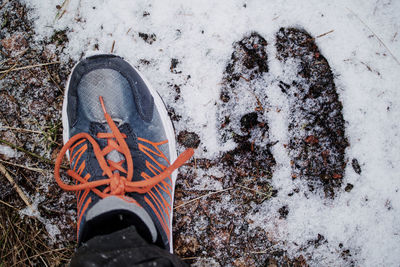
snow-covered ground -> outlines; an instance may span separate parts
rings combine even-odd
[[[122,0],[118,1],[69,1],[61,18],[56,18],[57,4],[62,5],[62,0],[25,0],[27,5],[34,8],[30,15],[34,20],[38,40],[52,35],[54,30],[68,30],[69,43],[64,51],[65,57],[79,60],[81,56],[96,53],[114,53],[120,55],[139,68],[162,96],[167,105],[173,108],[182,118],[175,126],[176,130],[190,129],[200,136],[201,144],[195,156],[213,158],[221,149],[217,137],[216,109],[223,72],[232,52],[232,43],[239,40],[247,33],[256,31],[266,39],[270,73],[276,76],[285,76],[280,62],[275,58],[275,34],[281,27],[294,26],[304,28],[314,36],[332,32],[315,40],[333,70],[346,124],[346,135],[350,143],[345,156],[349,159],[343,184],[352,183],[355,189],[348,193],[342,190],[334,200],[327,200],[315,195],[298,194],[290,198],[286,196],[295,186],[290,177],[290,165],[287,150],[282,146],[273,146],[272,151],[277,163],[272,180],[274,186],[280,190],[277,197],[265,202],[259,212],[248,215],[256,226],[261,226],[284,244],[292,256],[302,253],[311,256],[310,264],[336,266],[343,264],[340,255],[341,247],[349,249],[357,266],[400,266],[400,130],[399,126],[400,108],[400,32],[400,1],[392,0],[322,1],[318,0],[302,1],[256,1],[214,1],[210,0],[196,1],[181,0],[143,1]],[[272,108],[268,116],[270,123],[270,140],[279,140],[281,144],[287,143],[287,128],[288,104],[278,89],[272,88],[268,96]],[[299,252],[298,248],[315,238],[319,233],[329,242],[316,247],[310,245],[306,251]],[[286,204],[290,211],[286,220],[280,220],[276,209]],[[350,163],[352,158],[358,158],[362,171],[360,175],[353,171]],[[170,88],[170,84],[180,85],[181,98],[175,102],[176,91]],[[179,60],[174,73],[170,70],[172,58]],[[150,35],[146,42],[143,38],[143,33]]]

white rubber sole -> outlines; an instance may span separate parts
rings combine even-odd
[[[161,98],[155,89],[151,85],[148,81],[135,67],[131,65],[133,69],[137,72],[148,88],[154,100],[155,105],[160,115],[162,123],[167,135],[169,149],[170,161],[171,165],[175,161],[177,157],[176,146],[175,134],[172,122],[169,116],[165,106]],[[69,123],[67,111],[68,97],[68,92],[72,73],[76,67],[80,63],[78,62],[73,68],[69,76],[64,94],[62,113],[63,135],[63,139],[64,145],[69,139]],[[171,178],[173,183],[172,188],[172,196],[171,213],[169,225],[170,230],[170,252],[173,253],[172,240],[172,223],[173,215],[172,217],[173,209],[174,197],[175,185],[177,177],[177,171],[174,171]],[[67,151],[67,156],[69,160],[69,151]]]

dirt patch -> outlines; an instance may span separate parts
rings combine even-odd
[[[226,68],[218,106],[220,124],[218,125],[221,143],[232,141],[236,144],[235,148],[222,154],[214,160],[204,159],[195,159],[180,170],[175,198],[174,229],[174,244],[176,253],[190,263],[196,263],[202,266],[220,264],[220,266],[306,266],[305,260],[301,257],[294,259],[289,259],[284,248],[280,247],[271,235],[259,227],[251,227],[252,221],[245,218],[249,213],[256,212],[260,208],[260,204],[276,196],[277,192],[270,184],[274,167],[276,163],[269,148],[273,145],[268,142],[268,133],[269,129],[264,110],[260,108],[256,98],[252,97],[254,105],[243,111],[234,109],[241,98],[240,94],[253,89],[256,83],[263,83],[262,74],[268,71],[266,49],[267,42],[258,33],[252,33],[233,45],[234,50]],[[220,183],[224,189],[216,192],[204,190],[193,190],[199,178],[196,169],[205,172],[212,168],[220,168],[224,175],[220,177],[210,176],[211,179]],[[285,217],[288,213],[287,206],[278,211]],[[265,145],[258,144],[256,138],[267,140]],[[213,263],[206,261],[213,258]],[[260,93],[259,98],[266,97]]]
[[[156,35],[153,33],[145,33],[139,32],[138,34],[140,38],[141,38],[147,43],[151,45],[152,44],[156,41]]]
[[[288,95],[290,106],[289,131],[290,138],[289,147],[292,169],[292,179],[307,179],[310,192],[322,187],[326,196],[334,197],[337,188],[341,186],[346,164],[344,156],[348,144],[345,134],[345,129],[342,111],[342,104],[339,100],[331,69],[326,59],[320,52],[312,36],[303,30],[294,28],[281,28],[276,36],[277,58],[282,61],[295,60],[298,64],[298,72],[295,79],[290,84],[281,82],[281,90]]]
[[[195,133],[193,132],[183,131],[178,134],[177,142],[187,148],[196,148],[199,146],[200,142],[199,136]]]
[[[351,164],[353,168],[354,172],[355,172],[360,175],[362,170],[361,169],[360,165],[357,159],[353,158]]]

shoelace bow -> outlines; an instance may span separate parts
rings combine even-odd
[[[80,133],[74,136],[63,146],[56,159],[54,172],[56,181],[61,188],[68,191],[77,191],[90,189],[99,196],[103,198],[110,195],[122,195],[128,192],[132,192],[145,193],[149,191],[156,185],[170,175],[178,168],[184,164],[194,154],[194,150],[190,148],[186,150],[177,158],[173,164],[166,168],[159,174],[148,180],[138,181],[132,181],[133,173],[133,163],[129,147],[125,141],[126,135],[122,134],[117,127],[111,117],[107,112],[104,103],[103,99],[100,95],[100,101],[104,114],[106,120],[112,132],[110,133],[98,133],[97,138],[107,138],[109,144],[102,150],[96,140],[90,135],[86,133]],[[73,170],[68,170],[67,174],[80,183],[71,185],[63,182],[60,176],[60,170],[62,161],[67,151],[73,144],[82,139],[85,139],[91,143],[95,155],[103,172],[108,178],[95,181],[87,181],[89,177],[83,177]],[[105,159],[105,156],[114,149],[123,154],[127,163],[127,171],[122,166],[123,161],[115,162]],[[96,188],[104,185],[109,185],[102,191]],[[115,170],[126,173],[126,177],[121,176],[119,172],[112,172]]]

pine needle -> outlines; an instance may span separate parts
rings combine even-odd
[[[39,168],[35,168],[19,164],[18,164],[11,162],[3,160],[0,159],[0,162],[3,163],[11,165],[19,168],[23,168],[31,171],[38,172],[43,174],[46,171],[44,170]]]
[[[208,197],[208,196],[220,193],[234,189],[234,187],[230,187],[230,188],[220,190],[206,194],[196,198],[190,200],[186,202],[174,207],[174,209],[177,209],[181,207],[196,201],[203,198]]]
[[[34,211],[34,210],[28,198],[18,185],[16,183],[12,177],[2,163],[0,163],[0,173],[2,173],[12,185],[16,190],[18,194],[20,197],[31,210]]]
[[[0,138],[0,143],[3,143],[13,148],[30,156],[36,158],[45,163],[53,165],[54,163],[54,162],[41,156],[34,153],[16,145],[5,140],[1,139]],[[62,165],[61,168],[64,169],[68,169],[68,167]]]
[[[392,57],[396,62],[399,66],[400,64],[400,62],[394,55],[391,51],[377,34],[361,19],[355,12],[348,8],[347,8],[365,27],[366,27],[381,44],[385,47],[387,51]]]
[[[34,68],[37,67],[46,66],[51,65],[58,64],[62,63],[59,61],[55,61],[57,62],[52,62],[37,64],[31,65],[20,67],[16,67],[14,66],[6,70],[4,70],[0,71],[0,74],[4,74],[3,73],[7,74],[12,71],[17,71],[21,70]]]

